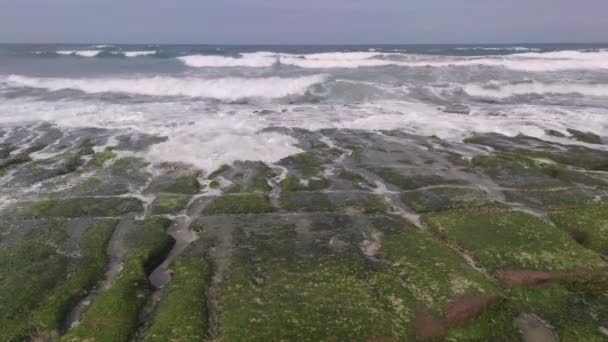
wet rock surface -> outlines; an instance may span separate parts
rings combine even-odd
[[[608,324],[608,262],[608,150],[597,139],[582,132],[572,132],[572,146],[523,136],[509,137],[496,134],[475,134],[461,143],[391,131],[275,129],[296,139],[301,152],[272,164],[243,160],[211,170],[199,170],[188,164],[174,163],[150,164],[145,158],[146,149],[165,138],[98,129],[59,130],[50,123],[2,130],[0,146],[0,340],[101,341],[401,341],[443,339],[459,341],[482,340],[561,340],[602,341]]]

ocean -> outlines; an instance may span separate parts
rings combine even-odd
[[[460,141],[475,132],[494,132],[512,136],[520,134],[551,140],[567,139],[567,128],[608,136],[608,44],[550,45],[513,45],[411,46],[407,45],[333,46],[221,46],[199,45],[0,45],[0,127],[8,130],[50,123],[63,130],[87,127],[113,130],[117,135],[136,132],[167,137],[166,141],[154,145],[144,154],[151,162],[174,161],[186,162],[208,171],[236,160],[260,160],[271,163],[299,151],[296,139],[273,128],[278,127],[317,130],[328,128],[367,130],[397,129],[410,133]]]

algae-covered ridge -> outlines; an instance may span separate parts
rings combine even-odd
[[[569,145],[520,135],[475,134],[461,143],[395,131],[321,130],[286,129],[303,151],[272,163],[240,160],[209,171],[178,162],[151,163],[144,158],[149,146],[163,141],[163,137],[119,135],[110,130],[73,129],[61,136],[52,125],[29,126],[32,133],[30,144],[21,145],[22,138],[6,133],[0,145],[0,341],[8,341],[400,341],[523,341],[530,336],[543,336],[552,341],[604,341],[608,339],[608,159],[603,138],[586,132],[568,131]]]

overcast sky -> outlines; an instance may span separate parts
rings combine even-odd
[[[0,0],[0,42],[197,43],[254,44],[267,43],[284,44],[451,43],[579,42],[608,42],[608,0],[213,0]]]

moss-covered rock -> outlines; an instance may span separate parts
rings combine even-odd
[[[130,213],[134,213],[143,211],[143,206],[141,201],[135,198],[121,197],[107,197],[101,198],[85,197],[83,198],[73,198],[57,200],[46,200],[33,203],[24,211],[23,215],[27,217],[103,217],[123,216]]]
[[[442,187],[415,191],[404,193],[401,197],[404,202],[418,213],[425,213],[433,211],[440,211],[456,209],[482,207],[494,206],[499,205],[489,197],[487,193],[481,190],[464,188],[448,187]]]
[[[230,170],[231,168],[230,166],[226,164],[222,164],[218,169],[209,174],[208,179],[214,179],[226,172]]]
[[[387,182],[396,186],[404,190],[412,190],[427,186],[445,184],[462,184],[463,182],[456,180],[448,180],[437,175],[429,174],[425,175],[412,173],[411,174],[406,170],[400,170],[392,168],[380,168],[373,171]]]
[[[11,245],[0,247],[0,320],[1,324],[0,339],[4,341],[30,340],[36,337],[45,338],[57,338],[67,313],[75,303],[86,295],[103,276],[107,262],[106,247],[116,225],[117,220],[105,220],[95,221],[83,230],[82,240],[78,242],[80,256],[68,256],[64,251],[69,248],[70,239],[66,232],[67,221],[53,220],[45,223],[22,240]]]
[[[602,261],[598,255],[579,246],[562,231],[529,214],[498,209],[478,209],[429,214],[423,218],[430,228],[448,240],[460,246],[471,253],[474,258],[491,271],[503,269],[572,270],[580,267],[594,269],[602,266]]]
[[[276,220],[271,238],[265,234],[252,232],[234,237],[238,244],[242,243],[248,247],[236,249],[221,297],[222,314],[219,323],[220,339],[234,341],[280,340],[309,341],[334,340],[365,341],[386,338],[403,339],[414,334],[408,325],[408,319],[411,315],[411,299],[402,297],[408,292],[395,281],[387,277],[380,279],[370,274],[364,258],[356,254],[332,254],[319,249],[311,257],[295,254],[295,240],[287,238],[293,233],[293,226],[280,226]],[[392,306],[387,298],[394,298]],[[400,316],[390,314],[393,310]],[[377,285],[379,292],[374,289]]]
[[[259,194],[235,194],[225,195],[216,199],[204,209],[204,213],[209,214],[226,214],[249,213],[261,213],[274,211],[275,209],[271,204],[267,195]]]
[[[304,152],[290,156],[283,160],[284,164],[288,165],[299,172],[302,176],[307,177],[311,177],[319,175],[323,170],[323,160],[316,155],[315,153],[311,152]]]
[[[169,194],[162,193],[153,202],[150,209],[152,214],[160,215],[165,214],[175,214],[186,208],[191,198],[190,196]]]
[[[528,206],[537,208],[553,210],[554,209],[595,205],[599,203],[604,203],[608,201],[608,191],[600,190],[584,187],[569,188],[553,190],[536,190],[504,191],[508,201],[522,203]]]
[[[151,291],[147,276],[164,258],[170,250],[174,241],[166,232],[172,221],[158,218],[152,218],[142,222],[127,236],[128,253],[121,272],[110,288],[102,291],[95,299],[85,314],[80,324],[63,337],[63,341],[126,341],[132,336],[138,325],[138,316],[140,311]]]
[[[87,163],[86,167],[91,169],[100,168],[104,166],[107,162],[113,159],[117,156],[112,150],[108,148],[104,150],[104,151],[96,153],[92,156],[91,160]]]
[[[196,194],[200,191],[200,185],[196,176],[181,176],[171,181],[164,187],[160,189],[161,191],[171,193],[183,194],[187,194],[191,195]]]
[[[326,178],[320,177],[311,178],[306,180],[302,180],[292,175],[285,178],[281,183],[282,190],[287,192],[306,191],[317,191],[325,189],[329,186],[329,182]]]
[[[208,318],[206,296],[210,278],[210,265],[205,255],[195,251],[187,251],[170,266],[173,273],[172,279],[168,287],[164,290],[163,297],[150,323],[143,336],[142,341],[156,341],[160,342],[169,341],[206,341]]]
[[[281,195],[281,207],[288,211],[332,211],[336,210],[328,196],[324,193],[316,192],[294,193],[286,192]]]
[[[604,255],[608,255],[608,206],[595,206],[584,208],[573,208],[558,210],[551,212],[551,218],[555,224],[569,234],[579,243],[584,246]]]

